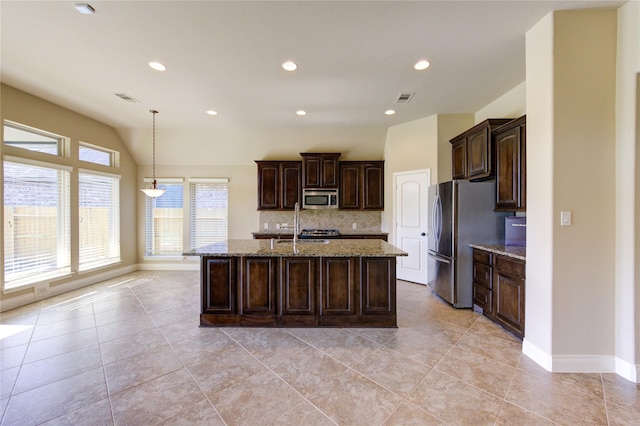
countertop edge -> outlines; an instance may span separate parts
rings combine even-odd
[[[470,247],[502,255],[516,259],[526,261],[526,247],[516,246],[507,246],[503,244],[487,243],[470,243],[469,245]]]

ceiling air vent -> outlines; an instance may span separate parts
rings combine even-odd
[[[395,103],[409,103],[413,97],[415,93],[401,93],[396,100]]]
[[[125,93],[115,93],[116,96],[127,102],[134,103],[139,103],[141,102]]]

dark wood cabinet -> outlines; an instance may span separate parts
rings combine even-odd
[[[280,324],[285,325],[306,325],[311,326],[317,324],[317,314],[316,291],[318,284],[318,258],[310,258],[297,257],[293,258],[281,258],[281,285],[280,292],[281,296],[280,305]]]
[[[199,323],[204,326],[227,326],[312,327],[317,326],[380,327],[397,327],[396,304],[396,257],[338,257],[218,256],[203,256],[201,262],[202,310]]]
[[[338,168],[340,153],[301,153],[302,159],[302,176],[303,188],[338,188],[339,181]]]
[[[202,281],[210,284],[202,289],[201,299],[202,305],[202,312],[208,314],[217,314],[234,315],[237,313],[236,302],[237,286],[236,277],[236,258],[204,258],[201,267]]]
[[[496,211],[526,211],[526,116],[522,116],[494,130],[493,136],[496,148]]]
[[[492,131],[498,127],[512,120],[510,119],[488,119],[476,125],[470,129],[450,140],[452,147],[452,179],[458,179],[481,180],[493,178],[495,172],[494,167],[495,158],[494,145],[492,135]]]
[[[483,310],[483,314],[504,327],[520,338],[524,338],[525,310],[525,261],[498,254],[487,252],[483,250],[473,249],[473,301],[475,305]]]
[[[264,317],[274,323],[276,320],[276,304],[278,268],[278,264],[275,258],[257,257],[245,257],[243,260],[243,268],[241,276],[241,314],[246,315],[254,315]]]
[[[302,185],[301,177],[302,173],[302,162],[298,161],[256,161],[258,170],[258,210],[293,210],[296,202],[301,201]]]
[[[339,164],[340,178],[339,199],[339,209],[364,210],[384,210],[384,161],[341,161]]]

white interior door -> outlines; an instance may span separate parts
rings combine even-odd
[[[428,216],[429,208],[427,200],[430,181],[430,170],[418,170],[416,171],[394,173],[395,235],[395,245],[408,253],[407,257],[398,257],[397,278],[426,285],[428,278],[427,268],[428,230]]]

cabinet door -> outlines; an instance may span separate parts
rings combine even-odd
[[[396,279],[395,274],[396,258],[362,258],[361,263],[361,315],[396,315]]]
[[[524,336],[525,294],[524,263],[501,256],[496,256],[494,268],[494,312],[496,319],[520,337]]]
[[[279,162],[270,162],[257,162],[258,174],[258,210],[276,210],[280,208],[280,187]]]
[[[475,178],[486,177],[491,174],[491,146],[490,142],[489,127],[478,129],[478,130],[468,135],[467,140],[467,174],[468,178]]]
[[[356,315],[357,311],[356,307],[357,265],[357,258],[336,258],[331,257],[322,259],[321,288],[321,316],[334,315],[344,316],[347,315]]]
[[[340,172],[339,205],[339,209],[361,209],[361,191],[362,165],[357,162],[340,162],[339,168]]]
[[[318,284],[318,258],[311,258],[296,257],[292,258],[282,258],[281,263],[281,296],[280,307],[282,316],[292,315],[297,316],[315,316],[317,311],[316,292]]]
[[[244,258],[242,276],[242,311],[241,313],[245,315],[251,315],[276,316],[276,295],[278,258],[255,257]]]
[[[462,138],[452,143],[452,179],[465,179],[467,175],[466,138]]]
[[[294,209],[295,203],[301,201],[301,183],[302,162],[282,162],[280,165],[281,187],[281,205],[282,209]]]
[[[321,178],[321,160],[320,156],[315,155],[311,156],[309,155],[305,155],[302,162],[303,166],[303,188],[320,188],[322,183]]]
[[[373,162],[371,163],[364,163],[363,168],[363,209],[368,210],[384,210],[384,167],[383,162]]]
[[[212,257],[202,257],[201,271],[202,277],[202,314],[237,314],[236,301],[236,259],[227,257],[218,258]]]
[[[496,136],[496,207],[500,209],[518,209],[520,205],[520,178],[521,174],[520,167],[521,154],[520,143],[520,128],[516,127],[508,131],[497,135]]]
[[[324,188],[338,188],[339,174],[338,157],[334,155],[321,155],[321,186]]]

